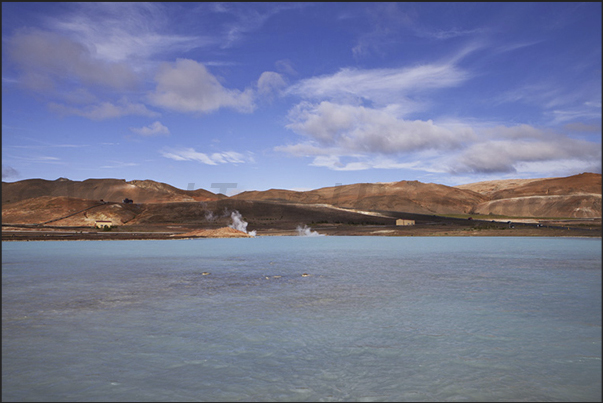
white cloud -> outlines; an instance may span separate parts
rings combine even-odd
[[[341,171],[372,169],[409,169],[430,172],[461,174],[480,174],[529,173],[531,169],[565,167],[575,173],[577,167],[585,168],[581,171],[601,171],[601,151],[599,145],[588,141],[574,139],[562,134],[524,124],[515,126],[495,126],[464,124],[457,120],[449,124],[437,124],[433,121],[407,120],[399,118],[387,108],[377,109],[358,106],[336,104],[324,101],[319,104],[303,102],[289,112],[291,122],[287,127],[304,136],[305,140],[297,144],[279,146],[275,150],[297,156],[312,157],[310,165]]]
[[[369,25],[370,29],[359,36],[356,45],[352,48],[352,52],[355,57],[367,57],[377,55],[381,57],[385,56],[388,51],[396,51],[402,37],[414,36],[418,38],[426,38],[430,43],[434,40],[442,41],[459,37],[475,37],[488,31],[479,27],[464,29],[460,29],[453,24],[447,26],[447,21],[438,21],[436,28],[424,23],[429,21],[429,18],[425,19],[421,18],[416,9],[412,9],[394,2],[378,3],[369,4],[364,13],[355,18],[361,18],[363,22],[359,26]],[[418,43],[420,40],[415,39]]]
[[[275,66],[277,70],[278,70],[282,73],[294,76],[298,75],[298,73],[295,69],[293,63],[290,59],[283,59],[275,62]]]
[[[363,162],[355,162],[345,163],[341,162],[340,157],[333,155],[328,156],[319,156],[315,157],[313,161],[309,166],[326,167],[333,170],[342,171],[347,171],[364,170],[370,168],[370,166]]]
[[[122,99],[118,105],[108,102],[104,102],[97,105],[92,105],[82,108],[66,106],[66,105],[55,103],[51,103],[48,105],[50,109],[62,115],[70,115],[81,116],[93,120],[102,120],[116,118],[129,115],[134,115],[150,117],[156,117],[160,115],[156,112],[149,110],[145,105],[137,103],[131,103]]]
[[[251,112],[255,108],[251,89],[243,91],[228,89],[222,86],[216,77],[211,74],[202,64],[190,59],[177,59],[175,63],[163,63],[160,68],[155,78],[157,85],[155,92],[149,94],[148,98],[154,105],[181,112],[209,113],[223,107],[231,108],[243,112]]]
[[[343,105],[324,101],[319,104],[303,102],[290,111],[288,128],[303,136],[305,140],[297,144],[277,146],[275,150],[297,156],[313,157],[311,165],[342,171],[372,169],[417,169],[433,172],[441,172],[443,168],[430,165],[428,161],[434,160],[434,156],[443,151],[453,153],[464,149],[466,144],[476,142],[476,135],[470,127],[457,122],[446,126],[437,124],[432,121],[406,120],[399,117],[395,106],[378,109],[361,106]],[[423,158],[428,158],[426,162],[418,163]],[[412,155],[420,160],[412,160]]]
[[[565,124],[564,129],[571,132],[601,132],[601,123],[595,124],[586,124],[582,122],[575,122],[573,123]]]
[[[157,54],[176,51],[185,52],[197,47],[201,47],[216,43],[216,39],[206,36],[188,35],[184,36],[170,33],[162,33],[170,29],[165,6],[158,3],[91,2],[74,4],[69,12],[59,18],[47,18],[48,26],[53,30],[59,31],[85,45],[92,50],[97,58],[109,62],[135,61],[139,63]]]
[[[56,33],[37,30],[21,30],[7,40],[6,44],[10,60],[19,66],[20,73],[19,80],[23,85],[38,91],[46,91],[53,90],[59,85],[73,85],[73,80],[77,81],[79,85],[92,85],[108,87],[115,89],[133,89],[138,82],[138,78],[130,67],[124,63],[106,62],[95,57],[87,47],[74,41],[67,37]]]
[[[308,103],[302,103],[289,112],[289,117],[292,122],[287,127],[305,136],[321,147],[333,147],[340,149],[342,153],[365,153],[394,154],[429,149],[452,149],[459,148],[463,142],[472,138],[473,134],[472,130],[465,128],[448,129],[437,125],[431,120],[425,121],[416,120],[412,121],[399,118],[389,108],[379,109],[367,108],[362,106],[342,105],[324,101],[317,105]]]
[[[168,149],[160,151],[163,157],[178,161],[194,161],[210,165],[214,165],[230,163],[237,164],[242,163],[253,162],[253,159],[250,155],[246,156],[240,153],[232,151],[217,153],[213,153],[210,155],[204,153],[198,152],[192,148],[184,148],[182,149]]]
[[[588,167],[595,171],[601,171],[601,153],[599,144],[576,139],[526,124],[514,126],[499,126],[471,119],[419,120],[406,118],[411,113],[426,109],[431,91],[457,86],[466,82],[473,75],[456,66],[458,62],[484,45],[474,41],[445,62],[404,68],[375,69],[365,70],[346,68],[334,74],[305,79],[287,88],[286,93],[299,96],[304,99],[289,111],[287,127],[303,137],[297,144],[280,145],[274,150],[312,159],[310,165],[336,170],[389,169],[414,169],[434,173],[472,174],[509,173],[525,174],[531,169],[551,168],[556,164],[567,168]],[[600,102],[573,108],[558,108],[569,104],[563,93],[553,88],[534,85],[531,91],[509,91],[498,102],[538,101],[554,116],[553,124],[575,119],[600,117]],[[442,32],[439,38],[472,32]],[[584,91],[577,91],[571,98],[579,98]]]
[[[500,173],[517,172],[520,167],[526,168],[535,163],[545,163],[552,165],[561,162],[573,161],[588,166],[600,164],[601,156],[601,151],[599,147],[594,147],[594,143],[558,136],[547,139],[515,139],[511,140],[503,139],[486,141],[471,145],[459,156],[451,167],[451,173]]]
[[[281,74],[274,72],[270,71],[266,71],[261,74],[257,82],[258,92],[262,95],[266,96],[270,96],[279,91],[287,85]]]
[[[340,155],[336,153],[327,153],[322,154],[318,153],[313,154],[313,159],[309,166],[322,167],[337,171],[354,171],[372,169],[399,169],[418,170],[426,172],[433,172],[442,173],[447,171],[436,164],[432,165],[428,160],[421,161],[420,158],[409,161],[399,161],[395,158],[372,154]]]
[[[129,128],[133,132],[145,136],[169,135],[170,133],[169,129],[158,121],[154,121],[151,125],[138,128]]]
[[[112,164],[110,165],[100,166],[100,168],[105,169],[121,169],[134,166],[138,166],[140,164],[136,163],[119,161],[108,161]]]
[[[339,102],[367,99],[381,106],[392,104],[404,105],[414,103],[409,97],[416,93],[431,90],[456,86],[464,82],[469,78],[469,74],[453,64],[427,64],[409,68],[389,69],[375,69],[365,70],[345,68],[332,75],[327,75],[303,80],[287,89],[288,93],[311,99],[327,99]]]
[[[257,30],[264,25],[265,22],[273,16],[281,12],[291,9],[306,7],[304,3],[246,3],[208,3],[207,6],[213,12],[229,16],[229,21],[221,26],[219,30],[222,37],[222,47],[227,48],[240,41],[249,33]]]

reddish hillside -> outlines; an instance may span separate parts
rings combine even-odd
[[[264,192],[243,192],[230,198],[244,200],[263,200],[282,201],[311,204],[330,204],[341,207],[369,210],[384,210],[401,211],[420,214],[440,214],[469,213],[476,204],[488,200],[488,198],[475,192],[431,183],[426,184],[416,181],[402,181],[391,183],[367,183],[329,187],[303,192],[298,192],[272,189]]]
[[[494,193],[503,190],[515,188],[526,184],[531,182],[543,180],[543,178],[539,178],[535,179],[508,179],[500,180],[484,181],[454,186],[459,189],[470,190],[481,194],[490,197]]]
[[[31,179],[10,183],[2,182],[2,203],[16,202],[22,200],[44,196],[61,196],[85,199],[119,202],[126,198],[130,199],[137,203],[185,202],[218,200],[225,197],[202,189],[191,191],[182,190],[169,185],[149,180],[135,180],[128,182],[122,179],[90,179],[82,181],[73,181],[63,178],[52,181],[37,179]]]
[[[516,217],[547,217],[592,218],[601,217],[601,174],[586,173],[565,178],[523,179],[483,182],[455,187],[415,181],[405,181],[386,183],[364,183],[323,188],[303,192],[278,189],[245,192],[229,197],[203,190],[187,191],[165,184],[148,180],[128,182],[116,179],[91,179],[79,182],[61,178],[55,181],[34,179],[2,184],[3,222],[42,223],[87,203],[98,204],[101,199],[107,202],[120,202],[126,198],[133,200],[135,205],[119,203],[94,208],[88,216],[84,215],[64,219],[61,225],[90,225],[96,219],[114,219],[116,223],[145,224],[178,222],[205,223],[210,212],[204,204],[228,201],[229,208],[244,211],[255,202],[251,213],[267,224],[284,218],[278,213],[284,208],[303,223],[302,216],[316,216],[315,221],[327,221],[337,213],[331,208],[327,214],[311,212],[309,208],[325,208],[329,206],[366,211],[391,211],[412,214],[438,215],[455,214],[492,214]],[[220,216],[223,211],[213,209],[211,213]],[[18,204],[31,199],[31,204]]]
[[[503,199],[517,197],[555,195],[565,195],[592,194],[601,195],[602,189],[601,174],[585,173],[567,177],[537,180],[509,189],[505,189],[495,192],[491,196],[492,199]]]
[[[534,180],[529,180],[514,187],[503,188],[491,193],[490,200],[475,206],[475,214],[493,214],[510,216],[533,217],[559,217],[582,218],[594,218],[601,217],[602,206],[601,199],[602,188],[601,183],[601,174],[585,173],[568,177]]]
[[[550,195],[548,196],[529,196],[492,200],[479,204],[475,209],[475,214],[491,214],[516,217],[546,217],[569,218],[597,218],[601,217],[602,206],[601,201],[601,195]]]
[[[24,200],[14,203],[5,203],[2,207],[2,224],[40,224],[44,223],[57,226],[94,226],[97,220],[111,221],[113,225],[122,225],[135,217],[141,208],[133,204],[113,203],[104,204],[93,200],[65,197],[42,196],[37,198]]]

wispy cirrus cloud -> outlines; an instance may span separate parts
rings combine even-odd
[[[418,12],[411,3],[373,3],[351,18],[361,19],[367,23],[369,28],[358,36],[356,43],[351,50],[355,58],[365,58],[377,55],[383,57],[387,51],[403,41],[405,37],[411,37],[415,40],[422,39],[429,41],[443,41],[461,37],[476,37],[483,34],[489,30],[478,25],[463,28],[443,23],[437,26],[428,25],[425,20]],[[438,5],[438,7],[446,7],[446,5]]]
[[[381,106],[390,104],[409,105],[421,102],[412,100],[412,95],[428,91],[457,86],[471,78],[470,73],[451,63],[443,63],[441,64],[428,64],[411,67],[379,69],[364,69],[344,68],[333,74],[305,79],[289,87],[285,92],[308,99],[326,99],[341,102],[358,102],[364,98]]]
[[[119,169],[131,167],[135,166],[139,166],[141,164],[130,162],[126,162],[120,161],[110,160],[108,165],[99,166],[101,167],[99,168],[106,169]]]
[[[257,30],[261,27],[272,17],[284,11],[303,7],[307,7],[307,4],[299,3],[256,3],[252,4],[238,3],[225,3],[210,3],[201,10],[205,11],[209,11],[214,15],[220,15],[224,19],[218,28],[222,48],[228,48],[241,41],[247,35]]]
[[[52,102],[48,104],[49,109],[61,115],[72,115],[84,117],[93,120],[102,120],[122,117],[131,115],[151,117],[156,117],[161,114],[148,109],[144,104],[138,103],[133,103],[123,99],[116,104],[109,102],[103,102],[99,104],[85,106],[85,107],[70,106]]]
[[[169,129],[158,121],[156,121],[151,124],[147,126],[144,126],[140,128],[130,128],[131,131],[135,133],[145,137],[154,136],[165,135],[169,137],[170,133]]]
[[[3,159],[5,156],[7,160],[17,160],[24,161],[30,163],[56,164],[67,164],[63,159],[53,156],[35,154],[37,155],[3,155]]]
[[[226,163],[239,164],[253,162],[253,158],[251,154],[246,155],[232,151],[220,152],[208,154],[199,152],[192,148],[171,149],[167,148],[160,151],[160,152],[163,157],[177,161],[194,161],[209,165],[228,164]]]
[[[195,48],[215,45],[217,40],[207,35],[180,35],[173,32],[169,15],[169,11],[162,3],[126,3],[95,2],[91,3],[74,3],[69,12],[58,18],[48,17],[46,21],[49,29],[61,33],[94,50],[94,55],[97,59],[113,63],[128,61],[138,69],[153,56],[160,54],[179,52],[185,52]]]

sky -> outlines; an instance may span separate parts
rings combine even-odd
[[[61,177],[79,181],[91,178],[150,179],[184,189],[202,189],[232,195],[242,191],[277,189],[307,190],[344,184],[414,180],[451,186],[487,180],[558,177],[588,172],[601,173],[602,3],[356,3],[2,3],[2,179],[7,182],[36,178],[55,180]]]

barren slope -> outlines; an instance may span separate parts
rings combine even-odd
[[[601,195],[602,187],[601,178],[601,174],[585,173],[582,174],[559,178],[553,178],[537,180],[515,187],[507,189],[502,189],[491,194],[491,199],[500,199],[529,196],[562,195],[591,194],[596,194]]]
[[[470,190],[465,190],[432,183],[425,184],[417,181],[401,181],[390,183],[367,183],[329,187],[303,192],[298,192],[272,189],[264,192],[255,191],[251,192],[244,192],[231,197],[231,199],[246,200],[261,200],[284,201],[311,204],[331,204],[335,206],[365,210],[391,210],[422,214],[438,214],[469,213],[476,204],[488,200],[488,198]]]
[[[229,198],[203,190],[187,191],[154,181],[129,181],[114,179],[91,179],[79,182],[61,178],[55,181],[34,179],[2,184],[3,223],[42,223],[88,207],[99,205],[90,210],[61,220],[60,225],[93,225],[95,220],[112,220],[114,225],[133,224],[148,225],[157,223],[228,224],[230,211],[239,210],[260,226],[316,222],[366,222],[366,215],[349,216],[354,212],[334,209],[328,206],[367,211],[388,211],[415,214],[435,215],[442,214],[492,214],[519,217],[551,217],[584,218],[601,217],[601,174],[587,173],[564,178],[491,181],[452,187],[431,183],[408,181],[385,183],[364,183],[323,188],[302,192],[275,189],[245,192]],[[133,200],[135,204],[118,203],[126,197]],[[101,205],[100,199],[113,203]]]
[[[14,203],[2,204],[2,224],[39,224],[46,223],[56,226],[94,226],[97,220],[111,221],[113,225],[123,225],[136,216],[141,207],[133,205],[117,203],[103,204],[97,201],[78,198],[44,196],[33,199],[29,199]]]
[[[147,180],[142,181],[136,180],[128,182],[118,179],[90,179],[82,181],[73,181],[63,178],[52,181],[37,179],[31,179],[10,183],[2,182],[2,203],[13,202],[44,196],[62,196],[94,200],[100,200],[120,202],[127,197],[137,203],[146,203],[217,200],[226,197],[201,189],[190,191],[181,190],[166,184]]]
[[[584,173],[577,175],[561,178],[553,178],[538,180],[531,180],[515,187],[500,189],[489,194],[492,200],[478,204],[475,208],[475,214],[492,214],[527,217],[557,217],[580,218],[592,218],[601,217],[602,206],[601,199],[601,174]]]
[[[536,179],[508,179],[500,180],[484,181],[478,182],[455,186],[455,188],[473,191],[484,195],[490,197],[494,193],[503,190],[512,189],[521,186],[525,185],[531,182],[544,180],[541,177]]]

